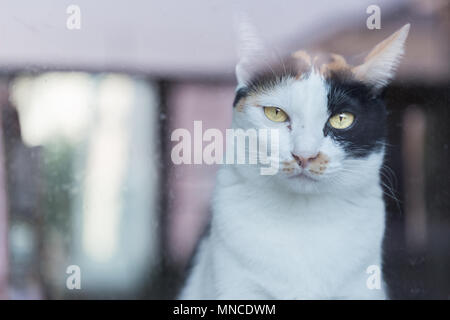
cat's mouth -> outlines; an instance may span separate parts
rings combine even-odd
[[[317,182],[318,180],[316,178],[312,177],[309,175],[304,171],[300,173],[289,177],[291,179],[298,179],[308,181]]]

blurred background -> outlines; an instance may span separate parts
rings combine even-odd
[[[66,0],[0,1],[0,299],[63,299],[124,298],[161,299],[174,297],[183,279],[183,272],[206,222],[217,167],[205,165],[172,165],[170,133],[176,128],[193,129],[193,120],[203,120],[203,128],[227,128],[230,124],[235,82],[233,69],[237,59],[236,36],[233,26],[235,13],[244,10],[267,42],[282,55],[300,48],[329,51],[353,57],[367,51],[406,23],[412,23],[405,54],[396,78],[385,94],[389,112],[389,142],[386,166],[382,173],[388,208],[384,271],[391,298],[401,299],[450,299],[450,286],[449,73],[449,3],[445,0],[420,0],[264,1],[110,1]],[[81,268],[81,290],[66,288],[67,267],[75,264]],[[381,28],[369,30],[366,25],[368,6],[376,4],[381,10]]]

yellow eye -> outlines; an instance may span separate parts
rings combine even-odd
[[[354,119],[354,115],[350,113],[346,112],[342,112],[334,115],[329,119],[329,122],[332,127],[338,129],[343,129],[347,128],[353,123]]]
[[[284,122],[288,119],[288,115],[281,109],[276,107],[264,107],[264,112],[267,118],[272,121],[277,122]]]

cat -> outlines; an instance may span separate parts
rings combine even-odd
[[[237,87],[234,104],[232,128],[278,129],[280,171],[274,175],[261,175],[256,165],[223,165],[219,170],[212,203],[212,214],[208,229],[199,244],[186,281],[178,298],[183,299],[387,299],[385,284],[380,278],[380,287],[368,286],[368,269],[382,267],[382,243],[385,225],[385,210],[380,174],[385,152],[386,129],[386,109],[380,94],[394,76],[395,70],[404,52],[404,46],[410,27],[408,23],[372,49],[360,65],[350,66],[344,57],[334,54],[313,57],[305,51],[294,52],[289,58],[278,63],[262,57],[260,42],[247,26],[242,31],[247,44],[236,67]]]

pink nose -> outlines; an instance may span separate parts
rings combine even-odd
[[[303,168],[306,168],[308,164],[318,158],[319,154],[317,154],[314,156],[306,158],[301,156],[298,156],[292,153],[292,155],[299,165],[300,166]]]

